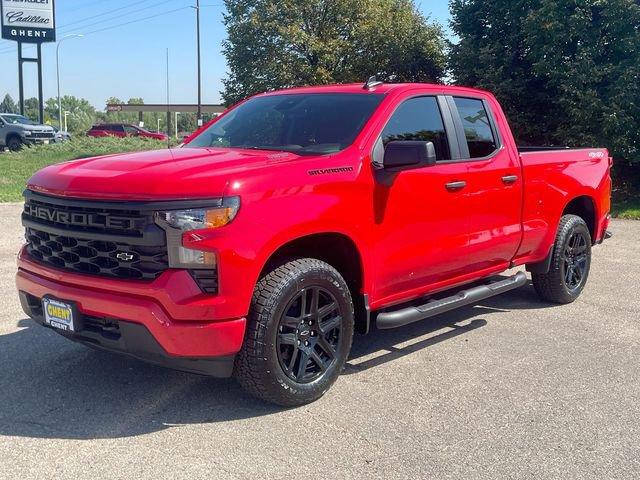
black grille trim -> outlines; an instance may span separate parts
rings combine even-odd
[[[78,273],[104,276],[122,279],[153,280],[169,268],[167,250],[166,246],[139,246],[107,240],[92,240],[69,236],[58,235],[38,230],[26,228],[27,252],[33,259],[48,266],[73,271]]]
[[[218,273],[217,269],[194,269],[189,271],[191,275],[194,279],[200,288],[204,293],[214,294],[218,294]]]
[[[53,132],[47,133],[49,132],[32,132],[31,135],[30,135],[26,137],[27,139],[31,138],[40,139],[52,139],[56,136]]]

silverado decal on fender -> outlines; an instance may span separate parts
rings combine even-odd
[[[340,173],[353,172],[355,168],[348,166],[343,167],[339,167],[323,169],[311,170],[307,173],[312,176],[330,174]]]

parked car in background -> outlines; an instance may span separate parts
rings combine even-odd
[[[60,143],[62,142],[71,140],[71,135],[69,132],[60,130],[56,127],[51,127],[53,128],[55,132],[54,141],[56,143]]]
[[[55,131],[51,126],[44,125],[40,125],[24,116],[15,114],[0,114],[0,150],[7,148],[12,151],[16,151],[21,149],[23,145],[40,144],[47,144],[54,141]]]
[[[167,140],[167,135],[163,133],[157,133],[151,132],[143,128],[133,125],[121,123],[106,123],[104,124],[95,125],[87,132],[87,136],[96,137],[103,137],[112,136],[121,138],[130,137],[142,137],[165,141]]]

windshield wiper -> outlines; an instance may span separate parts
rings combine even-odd
[[[277,151],[282,152],[296,153],[299,151],[295,149],[288,149],[275,147],[261,146],[246,146],[242,145],[240,146],[231,146],[230,148],[248,149],[253,150]]]

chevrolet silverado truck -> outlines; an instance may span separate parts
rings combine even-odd
[[[583,292],[589,274],[592,247],[608,237],[612,161],[606,149],[518,149],[501,107],[489,92],[435,84],[368,84],[299,88],[257,95],[233,107],[189,137],[182,148],[83,159],[46,167],[28,180],[22,217],[27,241],[18,258],[17,287],[23,310],[35,321],[76,342],[186,371],[220,377],[235,376],[247,391],[264,400],[285,406],[303,405],[321,397],[337,379],[349,355],[353,334],[401,327],[525,285],[529,276],[517,266],[526,266],[542,302],[571,303]]]
[[[0,114],[0,152],[7,148],[11,151],[17,151],[21,149],[23,145],[46,144],[55,142],[55,131],[51,126],[45,125],[39,125],[24,116],[15,114]]]

